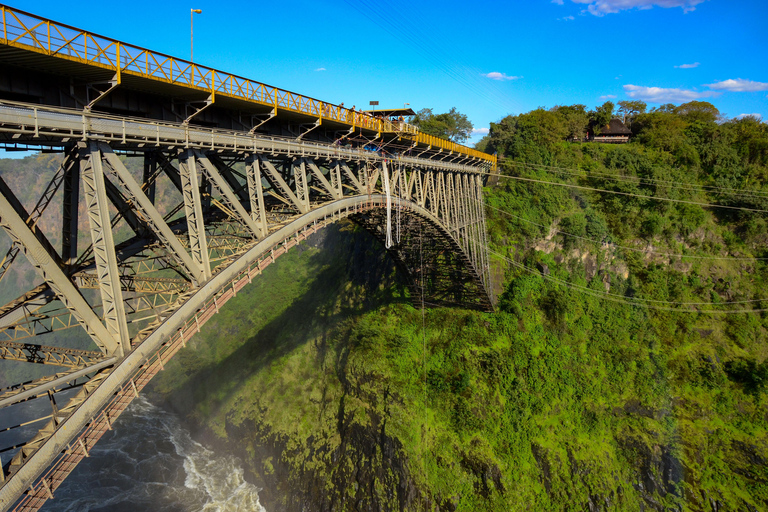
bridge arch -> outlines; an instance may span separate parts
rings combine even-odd
[[[413,201],[389,198],[391,207],[387,208],[388,197],[382,193],[341,198],[314,208],[263,239],[225,268],[216,273],[156,326],[148,336],[138,341],[131,352],[117,362],[95,388],[81,390],[81,404],[57,426],[56,436],[46,437],[0,490],[0,505],[30,489],[24,500],[33,500],[36,495],[43,499],[64,479],[55,477],[57,472],[68,472],[87,454],[87,446],[92,446],[139,392],[163,366],[215,313],[281,255],[317,231],[346,218],[360,225],[385,247],[387,215],[395,219],[393,227],[395,240],[392,246],[386,249],[400,272],[405,276],[414,304],[446,305],[485,310],[492,308],[481,275],[475,268],[470,257],[441,221],[426,208]],[[42,468],[50,465],[48,472],[35,483]]]

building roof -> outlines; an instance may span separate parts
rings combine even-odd
[[[371,110],[363,111],[374,116],[394,117],[403,116],[413,116],[417,114],[410,108],[402,108],[398,109],[393,109]]]
[[[599,135],[631,135],[631,131],[625,126],[621,120],[617,118],[613,118],[606,126],[601,127]]]

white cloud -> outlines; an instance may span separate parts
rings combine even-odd
[[[608,95],[604,95],[599,97],[599,100],[603,100],[614,99],[618,96],[614,95],[610,95],[610,94]]]
[[[739,78],[735,79],[730,79],[723,81],[705,85],[711,89],[735,92],[754,92],[768,90],[768,83],[751,81]]]
[[[654,103],[667,103],[686,102],[696,100],[703,98],[719,96],[722,93],[711,91],[699,91],[674,88],[647,87],[628,84],[623,86],[625,92],[631,99],[638,99]]]
[[[322,71],[326,71],[326,68],[322,67],[318,68],[314,70],[320,72]]]
[[[606,14],[617,13],[623,10],[635,9],[636,8],[642,10],[650,9],[655,6],[666,8],[681,7],[685,13],[695,10],[695,6],[706,0],[571,0],[572,2],[582,4],[587,4],[587,11],[596,16],[603,16]]]
[[[552,3],[559,5],[563,5],[563,0],[552,0],[551,4]]]
[[[559,18],[558,19],[558,20],[567,21],[573,21],[575,19],[574,16],[565,16],[567,17]]]
[[[690,69],[698,67],[701,64],[698,62],[694,62],[696,63],[678,65],[674,66],[675,68],[684,69]]]
[[[744,113],[737,116],[736,117],[737,119],[741,119],[747,117],[753,117],[758,119],[758,120],[762,119],[762,115],[758,113],[752,113],[750,114]]]
[[[521,76],[509,76],[502,73],[494,71],[495,72],[491,72],[481,75],[491,79],[500,81],[509,80],[516,80],[524,77]]]
[[[482,134],[484,135],[489,133],[489,128],[473,128],[472,131],[473,134]]]

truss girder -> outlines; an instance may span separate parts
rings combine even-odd
[[[159,241],[181,268],[185,269],[191,279],[198,283],[202,282],[202,270],[193,260],[184,248],[156,208],[151,200],[144,192],[120,160],[108,146],[101,144],[100,149],[112,171],[128,194],[134,207],[139,211],[145,222]]]
[[[208,177],[214,189],[225,199],[227,206],[235,212],[237,220],[244,224],[251,233],[254,238],[261,238],[266,234],[262,230],[250,216],[243,207],[239,200],[231,189],[229,185],[216,168],[205,155],[196,150],[195,157]]]
[[[203,215],[203,206],[200,191],[200,182],[194,150],[187,150],[181,154],[179,168],[187,222],[187,229],[192,257],[196,266],[200,269],[200,278],[197,282],[205,282],[212,276]]]
[[[0,223],[14,242],[20,244],[26,256],[60,301],[66,306],[89,335],[103,352],[112,353],[117,349],[117,343],[80,292],[69,279],[60,265],[58,256],[36,226],[30,228],[23,220],[29,217],[0,177]]]
[[[88,147],[89,157],[81,160],[81,174],[90,228],[94,258],[103,308],[103,319],[117,352],[121,355],[130,350],[130,343],[120,281],[108,203],[101,149],[97,143],[91,142]]]
[[[90,351],[48,346],[26,343],[20,343],[5,341],[0,341],[0,359],[11,360],[40,364],[53,365],[79,369],[100,361],[105,357],[102,353],[97,351]]]
[[[221,158],[190,144],[183,149],[156,147],[146,150],[143,184],[136,180],[109,143],[91,140],[80,143],[80,151],[70,157],[60,180],[68,197],[63,224],[73,238],[59,255],[0,179],[0,223],[43,276],[44,284],[0,309],[0,359],[62,366],[77,372],[90,368],[88,376],[99,375],[86,385],[79,399],[67,405],[14,459],[11,465],[11,477],[44,446],[59,427],[105,376],[102,364],[108,356],[133,357],[144,341],[156,335],[164,320],[185,309],[196,294],[208,294],[229,270],[288,226],[312,218],[351,216],[380,240],[386,240],[386,202],[381,190],[390,188],[390,219],[400,234],[388,250],[408,280],[413,299],[431,305],[453,305],[481,309],[491,308],[490,283],[482,202],[482,176],[452,169],[437,161],[386,161],[366,154],[356,158],[292,155],[257,150],[232,152]],[[69,353],[64,349],[18,341],[80,324],[94,340],[102,352]],[[183,201],[163,218],[154,203],[154,181],[163,171],[182,194]],[[76,241],[78,195],[75,191],[82,182],[93,246],[78,257]],[[115,248],[112,229],[126,208],[132,216],[138,235]],[[100,289],[101,304],[90,306],[81,293],[85,289]],[[42,392],[48,381],[25,387],[22,393]],[[353,211],[334,210],[336,203],[355,204]],[[109,201],[118,206],[118,215],[110,219]],[[72,372],[57,376],[57,384],[71,378]],[[184,217],[169,222],[183,208]],[[129,327],[138,334],[130,339]],[[64,307],[50,302],[58,298]],[[5,399],[18,395],[11,390]],[[174,268],[184,279],[172,274]]]

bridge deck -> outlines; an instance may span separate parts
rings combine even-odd
[[[2,38],[0,46],[0,61],[13,65],[43,69],[68,76],[75,76],[93,82],[114,81],[125,86],[176,97],[192,96],[234,108],[245,108],[264,113],[274,110],[275,114],[298,116],[308,122],[325,123],[338,128],[361,129],[378,134],[387,133],[412,141],[418,145],[434,148],[453,154],[470,156],[489,162],[495,168],[495,157],[465,146],[422,133],[415,126],[377,118],[320,100],[291,92],[245,78],[85,31],[9,7],[0,5],[2,17]]]

